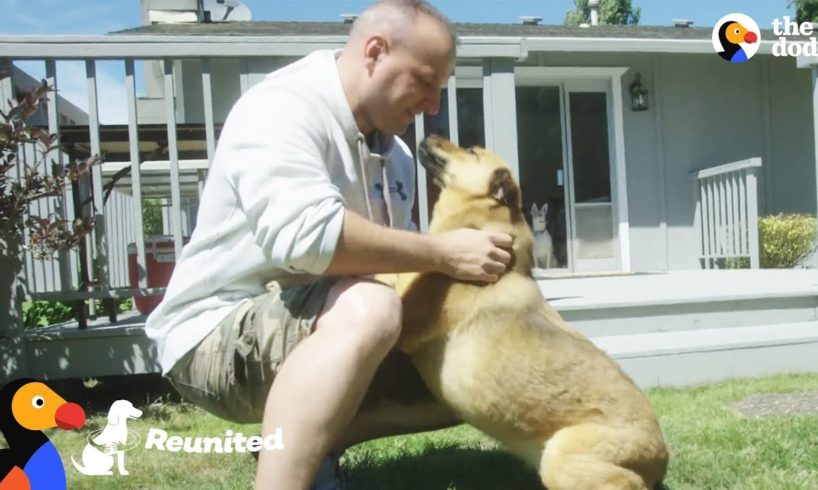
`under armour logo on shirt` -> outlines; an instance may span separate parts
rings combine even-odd
[[[406,201],[408,199],[408,195],[404,191],[404,184],[400,181],[395,181],[395,187],[390,186],[389,189],[390,194],[397,194],[400,196],[402,201]],[[380,183],[376,183],[375,188],[380,194],[383,200],[383,185]]]

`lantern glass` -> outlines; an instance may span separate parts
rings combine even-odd
[[[629,90],[631,97],[631,109],[634,111],[644,111],[648,109],[648,92],[641,82],[641,76],[639,72],[635,76],[634,82],[630,85]]]

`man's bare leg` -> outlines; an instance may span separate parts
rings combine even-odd
[[[359,443],[382,437],[433,430],[453,426],[462,423],[449,408],[438,402],[428,390],[407,355],[400,352],[392,351],[378,368],[356,415],[335,446],[333,452],[340,452],[347,448]]]
[[[378,282],[355,278],[346,278],[334,285],[316,324],[316,331],[297,346],[289,356],[278,373],[268,395],[263,416],[262,432],[264,436],[282,427],[284,450],[260,452],[255,485],[256,489],[307,490],[322,459],[335,445],[353,418],[378,366],[396,342],[400,331],[401,319],[401,302],[394,290]]]

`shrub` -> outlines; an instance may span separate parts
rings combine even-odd
[[[24,328],[29,329],[55,324],[71,320],[73,318],[74,310],[71,304],[58,301],[36,301],[25,304],[23,308],[23,320]]]
[[[74,305],[68,302],[54,301],[34,301],[23,304],[23,324],[26,329],[29,329],[51,325],[68,321],[74,319]],[[129,311],[133,309],[133,298],[116,299],[118,313]]]
[[[31,213],[32,204],[42,199],[59,198],[71,183],[88,175],[92,166],[102,161],[98,156],[65,165],[50,158],[50,154],[60,147],[57,135],[48,133],[45,129],[27,124],[27,120],[35,113],[51,89],[44,81],[38,88],[28,93],[23,93],[17,101],[12,103],[8,112],[0,111],[0,244],[5,240],[19,240],[27,230],[29,235],[29,247],[35,258],[50,258],[54,252],[75,248],[95,223],[92,217],[77,218],[71,222],[53,215],[47,216],[38,216]],[[19,179],[14,175],[19,166],[17,156],[28,145],[36,146],[35,161],[30,165],[25,165],[20,169],[22,174]],[[10,71],[3,69],[0,73],[0,80],[10,75]],[[45,174],[40,169],[50,162],[50,172]]]
[[[759,218],[760,264],[762,268],[792,268],[798,265],[816,250],[816,217],[812,215],[800,214],[778,214]]]

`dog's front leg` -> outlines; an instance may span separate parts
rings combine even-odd
[[[120,450],[116,452],[117,461],[119,474],[125,476],[129,475],[129,473],[126,469],[124,465],[124,458],[125,452]]]

